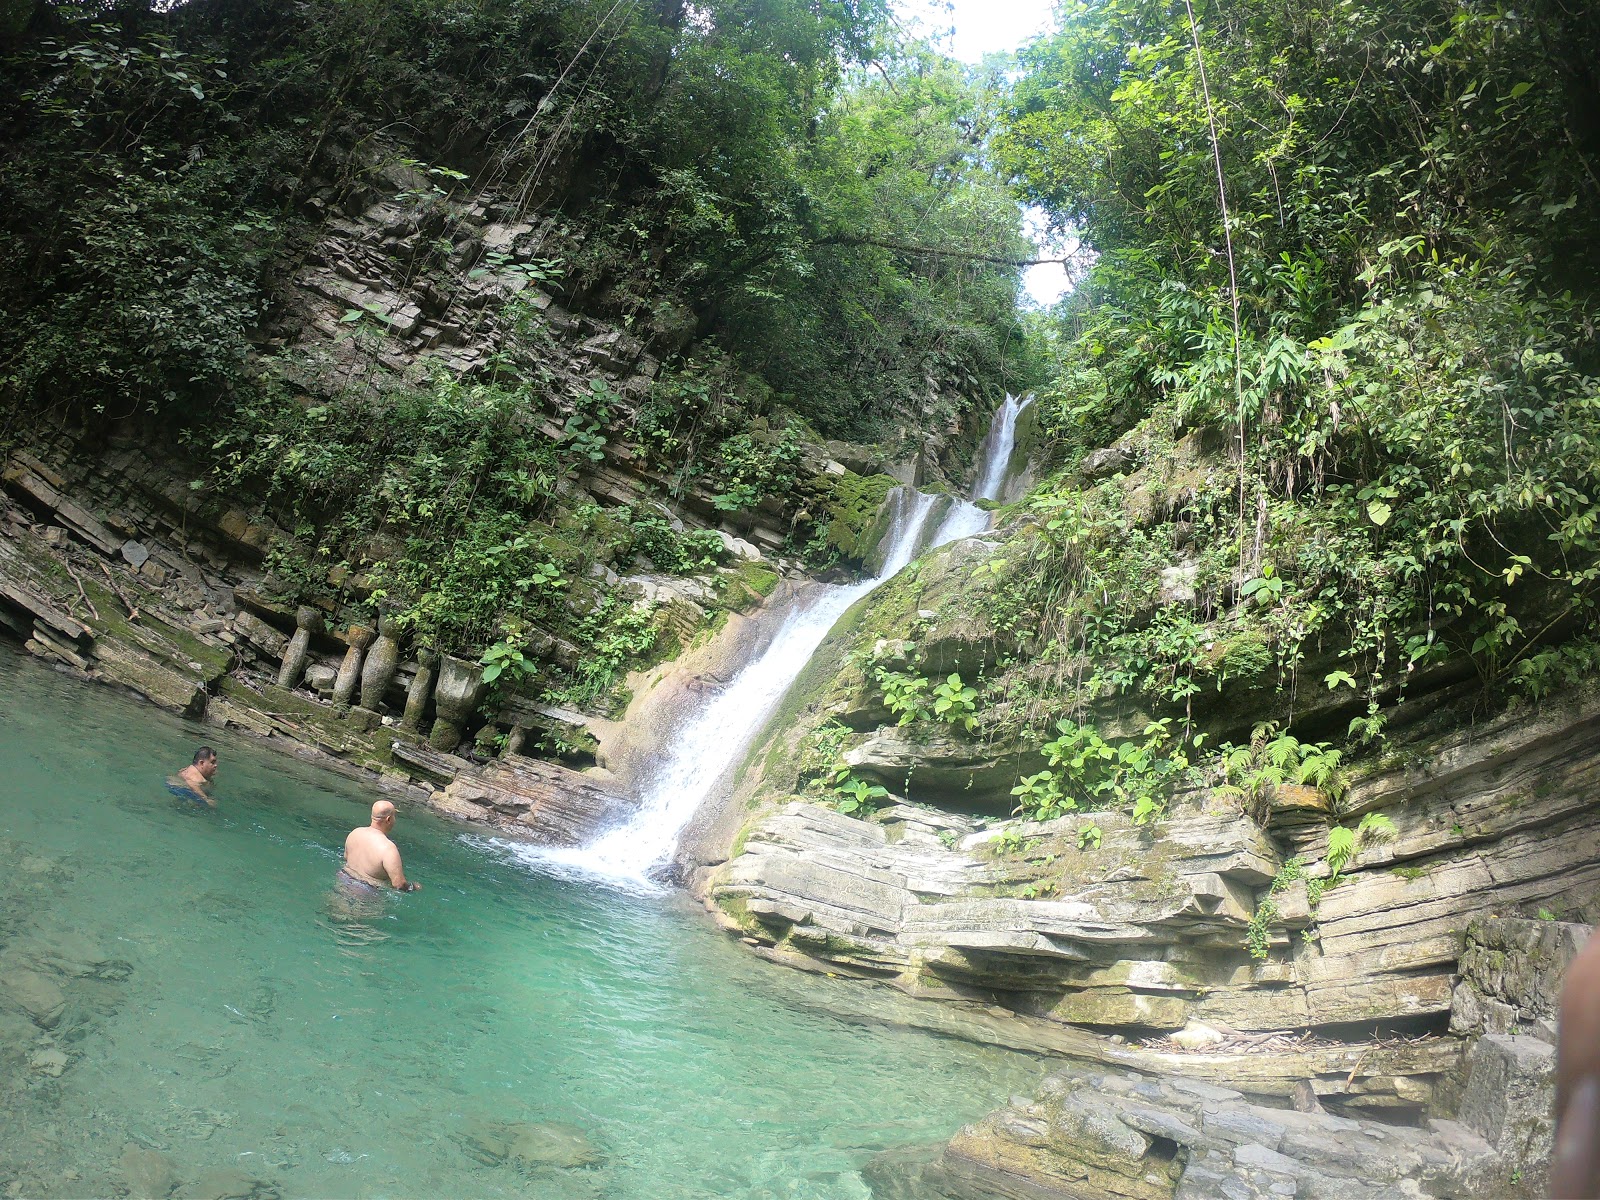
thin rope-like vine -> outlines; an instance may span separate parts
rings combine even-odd
[[[1184,0],[1206,111],[1209,135],[1217,181],[1219,203],[1229,274],[1229,289],[1232,323],[1235,396],[1239,460],[1238,505],[1239,571],[1242,577],[1245,559],[1243,545],[1245,514],[1246,473],[1246,421],[1242,390],[1242,361],[1239,295],[1234,252],[1231,237],[1231,220],[1227,201],[1225,180],[1214,108],[1209,88],[1198,28],[1190,0]]]

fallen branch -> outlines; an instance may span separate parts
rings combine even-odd
[[[95,620],[101,620],[101,616],[97,608],[87,594],[81,579],[72,568],[70,564],[63,561],[63,564],[75,583],[82,599]]]
[[[107,564],[101,561],[100,566],[107,578],[113,591],[127,609],[129,620],[138,620],[140,613],[139,608],[130,600],[117,583]]]

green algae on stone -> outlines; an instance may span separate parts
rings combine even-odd
[[[889,516],[884,510],[884,501],[898,482],[888,475],[863,476],[847,473],[833,478],[830,493],[825,505],[827,543],[843,560],[860,565],[866,563],[874,553],[888,528]]]

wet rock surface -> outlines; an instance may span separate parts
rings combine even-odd
[[[929,1168],[940,1194],[953,1197],[1007,1196],[1125,1198],[1129,1200],[1269,1200],[1278,1196],[1326,1200],[1374,1200],[1405,1195],[1460,1196],[1478,1193],[1483,1171],[1496,1157],[1494,1149],[1465,1125],[1440,1119],[1418,1128],[1254,1105],[1234,1090],[1186,1080],[1158,1080],[1135,1074],[1070,1070],[1051,1075],[1034,1100],[1020,1100],[959,1132]]]
[[[464,1124],[458,1134],[458,1140],[466,1154],[487,1165],[506,1164],[524,1169],[557,1168],[568,1170],[597,1165],[604,1159],[599,1150],[580,1127],[568,1123],[547,1121],[509,1121],[477,1120]]]
[[[559,845],[577,845],[633,810],[634,805],[596,778],[544,761],[510,754],[477,771],[465,770],[465,763],[421,746],[396,747],[397,757],[436,778],[450,779],[448,785],[432,797],[431,804],[436,810],[464,820],[486,823],[517,832],[535,842]]]

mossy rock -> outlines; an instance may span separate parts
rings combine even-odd
[[[747,933],[757,932],[761,927],[760,923],[749,910],[746,899],[742,896],[730,895],[720,895],[715,898],[715,903],[725,916],[739,928]]]
[[[1211,673],[1223,679],[1264,680],[1277,664],[1275,648],[1266,631],[1258,627],[1248,626],[1218,641],[1207,658],[1207,667]]]
[[[777,588],[781,576],[777,570],[768,564],[754,560],[742,559],[718,575],[719,601],[734,611],[742,612],[757,605]]]
[[[827,524],[827,542],[844,560],[860,566],[865,563],[875,551],[887,530],[888,516],[884,511],[884,502],[889,493],[898,483],[892,477],[883,474],[864,476],[848,473],[832,477],[833,483],[824,507]]]

